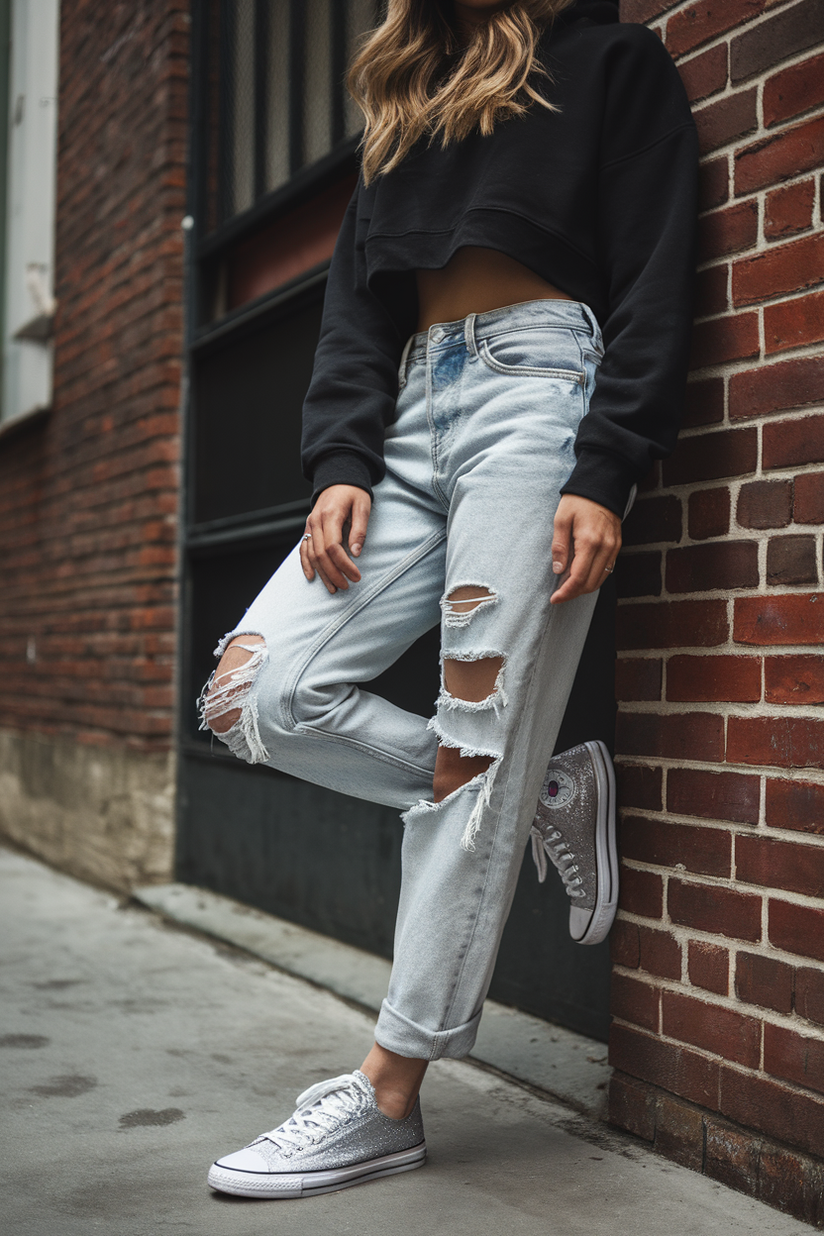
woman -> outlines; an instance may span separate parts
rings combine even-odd
[[[213,1164],[208,1180],[215,1189],[259,1197],[302,1196],[421,1166],[426,1151],[417,1094],[429,1060],[471,1050],[539,793],[544,804],[539,834],[568,885],[572,935],[584,942],[604,938],[614,912],[609,836],[598,791],[607,781],[595,744],[569,754],[565,767],[547,769],[599,587],[613,567],[633,486],[674,444],[686,367],[695,205],[696,135],[678,75],[657,37],[643,27],[619,24],[612,0],[390,0],[387,19],[360,51],[349,80],[366,116],[361,179],[343,224],[330,271],[321,336],[304,412],[303,466],[315,489],[303,539],[217,651],[223,658],[204,698],[204,718],[237,755],[404,811],[403,873],[391,980],[371,1050],[359,1070],[312,1087],[285,1124]],[[434,720],[428,724],[361,689],[441,617],[442,687]],[[589,838],[581,836],[581,812],[552,816],[553,787],[594,806]]]

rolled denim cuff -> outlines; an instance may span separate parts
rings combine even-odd
[[[381,1008],[375,1032],[376,1042],[381,1046],[402,1056],[419,1059],[434,1060],[444,1057],[460,1059],[466,1056],[474,1045],[481,1017],[481,1011],[468,1022],[450,1029],[439,1031],[431,1031],[402,1015],[384,999]]]

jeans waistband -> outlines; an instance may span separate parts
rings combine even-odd
[[[598,348],[603,348],[600,327],[591,309],[582,302],[553,299],[541,299],[508,306],[478,314],[470,314],[465,318],[451,322],[433,324],[428,331],[415,333],[406,342],[400,364],[400,375],[403,380],[407,364],[454,345],[458,339],[463,338],[469,351],[476,353],[478,342],[505,329],[515,329],[526,326],[549,326],[581,331],[592,338]]]

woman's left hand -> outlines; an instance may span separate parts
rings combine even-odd
[[[552,604],[562,603],[583,594],[594,592],[602,585],[613,568],[622,543],[621,520],[612,511],[588,499],[575,495],[563,495],[555,514],[552,553],[552,569],[554,574],[560,576],[567,572],[567,576],[550,598]]]

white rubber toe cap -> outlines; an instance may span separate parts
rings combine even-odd
[[[570,913],[569,928],[571,937],[575,942],[580,941],[587,931],[592,920],[593,914],[592,909],[583,909],[574,905],[570,907]]]
[[[268,1165],[266,1159],[252,1147],[247,1147],[228,1155],[216,1161],[216,1166],[227,1169],[255,1173],[264,1173],[268,1171]]]

